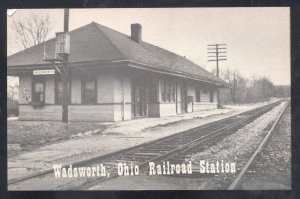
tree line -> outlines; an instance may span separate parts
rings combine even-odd
[[[227,82],[233,89],[220,89],[220,104],[228,104],[232,103],[235,104],[252,103],[265,101],[273,97],[283,98],[286,97],[290,97],[290,85],[274,85],[267,77],[263,76],[259,77],[257,76],[253,76],[249,78],[244,77],[237,71],[227,69],[227,70],[220,73],[220,78]]]

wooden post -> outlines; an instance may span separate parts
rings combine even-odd
[[[219,61],[223,61],[227,60],[225,55],[222,53],[227,53],[221,50],[226,50],[226,47],[223,47],[227,45],[228,44],[210,44],[207,46],[211,47],[215,47],[213,48],[208,48],[208,50],[213,50],[208,52],[216,55],[208,56],[208,57],[212,57],[212,60],[207,60],[210,61],[216,61],[216,75],[219,79]],[[217,88],[217,108],[221,108],[221,106],[219,100],[219,88]],[[219,51],[220,50],[222,51]]]
[[[68,123],[68,106],[69,96],[68,81],[69,77],[68,64],[68,59],[69,55],[65,53],[62,55],[63,61],[63,70],[62,79],[63,85],[62,108],[62,122],[67,123]],[[64,31],[66,34],[69,30],[69,9],[64,9]]]
[[[217,59],[216,64],[217,68],[216,71],[217,69],[216,74],[217,72],[217,76],[219,79],[219,63],[218,65],[219,61],[217,60],[219,60],[218,45],[217,43],[216,45],[216,61]],[[220,108],[219,95],[219,88],[217,88],[217,108],[219,109]]]

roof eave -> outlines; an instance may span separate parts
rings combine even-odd
[[[95,61],[87,61],[73,62],[69,62],[70,68],[75,67],[80,67],[87,66],[91,67],[98,66],[104,66],[108,67],[115,66],[119,66],[123,64],[128,64],[128,60],[124,59],[120,60],[115,60]],[[44,69],[48,67],[52,67],[55,68],[52,63],[43,63],[45,64],[40,63],[42,64],[26,65],[8,65],[7,70],[7,74],[10,75],[16,75],[16,76],[20,73],[22,73],[28,71],[39,69]],[[55,64],[58,65],[60,65],[60,63]]]
[[[213,80],[189,74],[179,71],[172,70],[160,69],[157,67],[141,63],[135,61],[129,60],[129,66],[132,67],[139,68],[155,72],[160,72],[158,73],[173,75],[186,78],[208,83],[213,84],[220,87],[225,87],[229,88],[231,86],[225,83],[217,82]]]
[[[163,74],[174,75],[180,77],[182,77],[194,80],[208,83],[213,84],[219,87],[227,88],[231,88],[231,86],[230,85],[225,83],[217,82],[213,80],[189,74],[179,71],[163,69],[156,66],[153,66],[127,59],[124,59],[120,60],[116,60],[100,61],[96,61],[74,62],[70,62],[71,65],[80,67],[80,66],[84,66],[88,65],[92,67],[95,66],[99,67],[101,65],[106,67],[126,65],[130,67],[142,69]],[[10,75],[15,75],[36,69],[45,69],[46,67],[50,67],[53,65],[50,63],[46,63],[46,64],[24,65],[12,65],[7,67],[7,74]]]

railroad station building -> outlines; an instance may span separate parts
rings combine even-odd
[[[228,86],[226,83],[184,57],[148,43],[142,41],[142,28],[140,24],[132,24],[130,36],[93,22],[70,32],[70,51],[68,67],[69,73],[68,83],[69,91],[69,121],[119,121],[142,117],[161,117],[204,110],[217,108],[217,89]],[[8,57],[8,76],[19,76],[19,120],[61,120],[62,114],[62,83],[59,71],[59,66],[55,67],[53,63],[45,61],[45,48],[48,56],[54,56],[56,39],[49,40]]]

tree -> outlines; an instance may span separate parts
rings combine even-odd
[[[251,80],[250,90],[252,93],[250,101],[252,102],[263,101],[264,101],[272,97],[274,97],[276,96],[276,92],[274,84],[266,77],[257,77],[253,76]]]
[[[13,22],[13,26],[16,32],[16,39],[18,43],[22,45],[24,49],[26,49],[32,46],[39,44],[43,42],[47,39],[52,28],[51,23],[50,25],[49,17],[48,15],[36,14],[32,14],[29,18],[25,19],[21,19],[17,21],[15,19]]]
[[[14,101],[15,101],[17,96],[18,96],[19,92],[19,86],[17,85],[11,86],[13,85],[8,85],[7,92],[7,97]]]
[[[273,83],[267,78],[266,77],[262,77],[260,80],[262,94],[262,98],[265,99],[267,99],[271,97],[275,97],[276,95],[275,87]]]
[[[276,97],[290,97],[291,95],[290,91],[291,91],[290,85],[278,85],[276,86],[275,87],[276,93]]]
[[[238,80],[241,80],[242,78],[239,74],[239,72],[237,71],[232,71],[228,69],[223,73],[221,73],[221,78],[227,82],[232,88],[231,91],[231,95],[232,101],[235,105],[237,102],[237,96],[238,84]]]
[[[272,82],[266,77],[258,77],[254,75],[250,78],[246,78],[240,75],[241,74],[237,71],[227,69],[227,70],[221,72],[221,78],[229,84],[233,88],[229,91],[221,91],[221,101],[225,103],[229,103],[231,102],[240,104],[243,103],[249,103],[265,101],[272,97],[281,96],[288,95],[288,88],[285,88],[285,90],[276,88]],[[230,96],[230,100],[228,96]],[[280,91],[280,95],[279,94]]]

